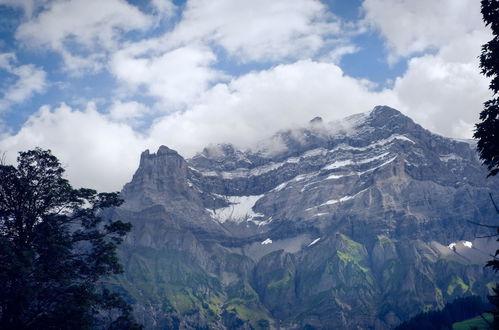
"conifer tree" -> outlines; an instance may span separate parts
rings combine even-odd
[[[478,149],[481,158],[490,171],[489,176],[496,175],[499,171],[499,0],[481,0],[481,12],[486,26],[490,26],[494,38],[482,46],[482,52],[480,56],[480,66],[482,74],[491,79],[489,87],[493,93],[493,97],[484,103],[484,108],[480,114],[480,122],[476,124],[474,136],[478,141]]]
[[[37,149],[19,153],[17,167],[0,164],[0,329],[140,329],[131,316],[131,308],[121,297],[104,289],[99,281],[104,277],[123,272],[116,251],[126,233],[131,230],[131,225],[120,221],[108,220],[102,216],[104,210],[122,204],[117,193],[99,193],[91,189],[73,189],[63,175],[64,171],[57,158],[48,151]]]
[[[489,176],[495,176],[499,171],[499,0],[481,0],[481,11],[485,25],[491,28],[493,36],[492,40],[482,46],[482,52],[480,56],[480,63],[481,73],[490,78],[491,80],[489,87],[493,94],[492,98],[484,103],[484,108],[480,114],[480,122],[476,124],[474,137],[478,140],[477,148],[481,158],[489,170]],[[497,283],[492,295],[489,298],[490,303],[495,306],[492,312],[494,318],[492,328],[499,329],[499,286]],[[497,273],[499,270],[499,248],[495,254],[494,258],[487,263],[487,266],[492,267]],[[497,232],[499,236],[499,226]]]

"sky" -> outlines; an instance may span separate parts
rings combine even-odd
[[[51,150],[61,161],[72,184],[107,191],[120,190],[137,169],[140,153],[147,148],[154,152],[161,145],[167,145],[186,157],[191,157],[208,145],[229,142],[245,150],[280,130],[304,125],[312,118],[320,116],[327,121],[370,110],[377,105],[387,105],[398,109],[426,128],[440,135],[456,138],[471,138],[483,104],[490,96],[487,79],[480,74],[478,63],[481,45],[491,39],[491,31],[482,23],[479,1],[471,0],[128,0],[0,0],[0,151],[7,163],[14,163],[18,152],[38,147]]]

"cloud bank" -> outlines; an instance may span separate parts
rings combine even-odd
[[[51,149],[66,165],[69,177],[76,186],[88,186],[104,190],[119,190],[136,169],[140,152],[147,148],[154,150],[164,143],[189,158],[208,144],[230,142],[241,148],[249,148],[279,130],[303,125],[316,115],[331,120],[372,109],[376,105],[385,104],[399,109],[425,127],[445,136],[469,139],[483,102],[489,97],[488,82],[479,72],[477,59],[481,45],[492,37],[482,24],[478,2],[465,0],[424,1],[402,0],[363,0],[358,20],[350,21],[332,12],[326,4],[317,0],[271,1],[190,0],[176,7],[171,1],[154,0],[139,8],[123,0],[93,1],[73,0],[19,3],[0,0],[0,5],[22,7],[25,14],[13,37],[17,43],[32,51],[55,54],[60,58],[57,71],[67,74],[68,84],[81,78],[98,79],[98,75],[106,75],[115,83],[104,103],[87,98],[84,106],[67,103],[38,106],[18,131],[3,130],[0,136],[0,151],[6,151],[9,162],[13,162],[17,152],[38,146]],[[48,89],[55,74],[37,63],[20,63],[14,53],[4,53],[0,58],[0,68],[13,77],[0,100],[0,109],[19,104]],[[349,76],[342,68],[342,59],[363,50],[364,45],[357,41],[359,35],[377,37],[383,44],[386,63],[406,62],[408,68],[390,83]]]

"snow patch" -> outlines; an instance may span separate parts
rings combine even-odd
[[[269,219],[258,221],[260,220],[251,219],[247,221],[250,221],[257,225],[258,227],[267,225],[271,223],[273,219],[272,216],[268,218]]]
[[[364,151],[380,147],[390,143],[394,141],[395,140],[400,140],[409,142],[413,144],[417,144],[414,141],[405,136],[395,134],[385,139],[379,140],[368,145],[364,147],[356,147],[350,146],[346,144],[342,144],[331,150],[329,151],[331,152],[339,150],[349,150]]]
[[[197,169],[191,166],[189,166],[187,167],[191,170],[199,173],[200,171]]]
[[[288,182],[285,182],[280,184],[271,190],[275,191],[280,191],[282,190],[287,186]]]
[[[298,157],[293,157],[289,158],[284,162],[289,163],[294,163],[292,164],[298,163],[300,162],[300,158]]]
[[[338,168],[343,167],[348,165],[352,165],[354,163],[350,160],[345,160],[341,161],[337,161],[326,166],[321,169],[325,170],[329,170]]]
[[[240,222],[245,220],[249,221],[257,217],[263,217],[264,215],[260,213],[256,213],[252,210],[255,204],[264,195],[256,195],[252,196],[225,196],[230,205],[226,207],[213,210],[207,210],[211,213],[212,217],[222,223],[229,220]]]
[[[389,152],[385,152],[385,153],[372,157],[355,161],[350,160],[350,159],[339,161],[337,161],[326,166],[321,169],[323,170],[330,170],[339,168],[350,165],[365,164],[370,163],[374,161],[386,158],[389,154]]]
[[[409,138],[405,137],[407,136],[399,135],[393,135],[393,137],[391,141],[396,140],[394,139],[404,140],[402,141],[407,141],[413,144],[417,144],[414,141]]]
[[[326,179],[326,180],[330,180],[337,179],[348,176],[355,175],[360,176],[366,173],[367,173],[371,172],[388,164],[394,161],[397,157],[398,156],[395,156],[390,159],[386,161],[381,164],[369,169],[360,172],[356,171],[350,172],[351,173],[341,175],[337,174],[330,174]],[[389,154],[385,152],[385,154],[371,158],[367,161],[367,159],[364,161],[368,162],[369,162],[375,159],[374,158],[378,159],[383,158],[387,155]],[[363,161],[359,162],[357,163],[362,163]]]
[[[332,149],[328,150],[324,148],[317,148],[305,152],[301,155],[296,157],[291,157],[282,162],[276,163],[272,162],[268,164],[250,169],[244,168],[239,168],[231,172],[223,171],[219,172],[215,171],[200,171],[192,167],[188,168],[199,173],[204,176],[209,177],[217,176],[226,179],[243,178],[245,177],[258,176],[278,169],[286,164],[294,164],[298,163],[303,159],[311,157],[324,156],[339,150],[349,150],[364,151],[378,148],[387,144],[395,140],[407,141],[413,144],[416,143],[404,135],[393,135],[388,138],[377,141],[365,147],[355,147],[344,144],[342,144]],[[366,159],[357,161],[347,160],[337,161],[324,167],[323,170],[330,170],[354,164],[364,164],[386,157],[389,153],[385,153],[381,155]],[[445,155],[440,158],[449,160],[455,158],[450,158],[456,155]]]
[[[329,151],[323,148],[316,148],[318,149],[313,149],[305,152],[301,157],[303,158],[307,158],[312,157],[326,155],[328,152]]]
[[[375,167],[361,172],[359,172],[355,173],[359,176],[360,176],[366,173],[371,172],[388,164],[394,161],[397,157],[398,156],[395,156],[393,157],[387,161]]]
[[[329,175],[326,179],[327,180],[331,180],[338,179],[349,175],[342,175],[333,174]]]
[[[307,211],[313,209],[317,207],[328,205],[333,205],[339,203],[356,198],[356,197],[364,192],[370,188],[366,188],[353,195],[349,195],[342,197],[338,199],[329,200],[324,203],[323,203],[318,206],[312,207],[305,210]]]
[[[462,157],[459,156],[455,154],[450,154],[446,155],[442,155],[439,157],[442,162],[447,162],[451,160],[462,160]]]
[[[387,144],[394,141],[395,140],[400,140],[409,142],[413,144],[417,144],[414,141],[407,137],[403,135],[402,135],[394,134],[396,135],[391,135],[391,136],[385,139],[380,140],[369,145],[363,148],[371,149],[370,148],[376,147]]]
[[[311,242],[308,246],[309,247],[317,243],[321,238],[320,237],[316,239]]]
[[[298,182],[303,180],[312,178],[318,175],[319,172],[313,172],[315,173],[308,174],[304,174],[296,176],[293,180],[292,178],[293,181]]]
[[[473,243],[469,241],[464,241],[463,244],[465,247],[472,248]]]
[[[298,157],[292,157],[282,162],[276,163],[273,162],[269,164],[250,169],[243,168],[239,168],[233,171],[229,172],[223,171],[218,173],[214,171],[210,171],[202,172],[195,170],[200,173],[201,175],[210,177],[213,176],[220,176],[224,179],[230,179],[248,177],[254,176],[258,176],[278,169],[286,164],[293,163],[299,163],[302,158],[306,158],[321,155],[327,154],[328,150],[322,148],[318,148],[306,152],[302,155]]]
[[[354,198],[354,196],[345,196],[339,199],[331,200],[330,200],[320,205],[320,206],[327,205],[331,205],[346,201]]]
[[[356,162],[356,164],[364,164],[368,163],[381,159],[386,158],[387,155],[389,155],[389,152],[384,152],[386,153],[369,158],[361,160]]]
[[[292,179],[291,179],[280,184],[271,190],[274,191],[280,191],[284,189],[289,184],[292,182],[297,182],[312,178],[318,176],[319,172],[312,172],[314,173],[298,175]]]
[[[264,245],[271,244],[273,241],[269,238],[268,238],[260,243],[262,244],[260,245]]]
[[[217,177],[218,175],[218,173],[214,171],[208,171],[202,172],[198,171],[202,176],[209,177]]]
[[[464,246],[468,248],[472,248],[473,244],[472,242],[468,241],[461,241],[457,243],[455,242],[450,243],[448,246],[449,249],[454,250],[456,249],[458,243],[460,243]]]
[[[206,177],[210,177],[217,176],[221,177],[224,179],[231,179],[249,177],[254,176],[258,176],[270,172],[279,168],[285,164],[282,162],[280,163],[271,163],[267,165],[262,166],[251,169],[243,168],[239,168],[235,170],[230,172],[224,171],[218,172],[212,171],[198,172],[202,175]]]

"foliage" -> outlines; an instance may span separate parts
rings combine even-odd
[[[492,98],[484,103],[484,108],[480,114],[480,121],[476,126],[474,137],[478,140],[477,148],[484,163],[489,168],[489,176],[495,176],[499,171],[499,85],[499,0],[481,0],[481,12],[486,26],[490,26],[493,36],[492,40],[482,46],[482,52],[480,56],[480,63],[481,73],[492,79],[488,88],[494,93]],[[495,307],[492,313],[494,318],[493,327],[499,329],[499,285],[496,285],[494,292],[488,299]],[[499,261],[497,257],[499,254],[499,250],[497,250],[493,259],[486,264],[497,272],[499,269]],[[499,228],[496,228],[498,233],[499,235]]]
[[[0,164],[0,329],[78,329],[103,328],[114,329],[141,328],[132,319],[130,306],[119,296],[102,288],[99,281],[102,277],[123,272],[116,253],[117,245],[121,243],[124,236],[131,229],[131,225],[120,221],[105,220],[102,216],[103,210],[120,205],[121,201],[116,193],[99,193],[90,189],[73,189],[67,180],[63,178],[64,171],[57,158],[48,151],[37,149],[19,153],[17,167]]]
[[[465,320],[476,316],[485,311],[487,307],[478,296],[467,296],[469,297],[459,298],[448,304],[440,311],[433,311],[419,314],[395,328],[397,330],[412,330],[421,329],[432,330],[451,329],[453,323]]]
[[[480,56],[480,66],[482,74],[491,78],[489,88],[494,93],[493,98],[484,103],[484,108],[480,114],[480,122],[476,124],[476,128],[474,136],[478,141],[477,147],[481,158],[490,171],[489,176],[496,175],[499,171],[499,94],[498,96],[499,88],[499,0],[481,0],[481,12],[486,26],[490,26],[493,34],[493,39],[482,46],[482,52]]]

